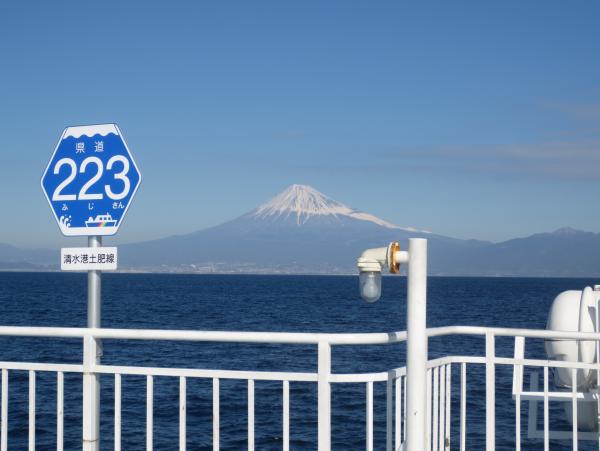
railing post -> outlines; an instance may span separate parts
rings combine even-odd
[[[486,351],[485,359],[486,361],[486,441],[486,451],[495,451],[495,336],[491,333],[487,332],[485,337]]]
[[[426,435],[427,389],[426,385],[427,377],[428,345],[426,326],[427,274],[427,239],[416,238],[409,240],[408,286],[407,293],[407,386],[406,391],[407,403],[406,418],[407,424],[406,451],[422,451],[426,449]]]
[[[99,426],[100,420],[99,415],[100,387],[99,374],[94,373],[94,367],[97,362],[97,343],[95,338],[89,334],[84,337],[84,359],[83,364],[84,368],[83,381],[83,451],[100,451],[99,430]]]
[[[331,391],[329,378],[331,371],[331,345],[327,342],[319,342],[318,345],[318,451],[330,451],[331,433]]]
[[[100,340],[88,335],[84,339],[84,369],[83,392],[83,451],[100,451],[100,382],[99,375],[93,372],[94,365],[99,364],[102,353]],[[101,328],[101,271],[88,271],[88,328]],[[88,236],[88,247],[99,247],[103,244],[100,236]]]

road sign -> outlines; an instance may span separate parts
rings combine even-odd
[[[96,271],[117,270],[118,256],[116,247],[82,247],[78,248],[61,248],[61,270],[72,271],[85,271],[92,270]]]
[[[41,184],[62,233],[67,236],[89,236],[114,235],[118,230],[137,190],[141,181],[141,175],[116,124],[95,125],[67,127],[58,143],[41,180]]]

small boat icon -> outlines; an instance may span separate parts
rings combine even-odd
[[[112,227],[116,226],[117,220],[114,220],[111,215],[107,213],[108,214],[102,215],[98,215],[94,218],[90,217],[85,223],[86,227]]]

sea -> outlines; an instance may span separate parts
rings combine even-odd
[[[358,295],[358,276],[102,274],[102,324],[103,328],[352,333],[401,331],[405,329],[406,279],[402,277],[384,277],[382,298],[375,304],[364,303]],[[580,289],[597,281],[590,279],[541,278],[461,278],[429,277],[427,326],[470,325],[544,329],[552,299],[563,290]],[[317,371],[316,346],[127,341],[104,341],[104,364],[268,371]],[[77,273],[0,273],[0,325],[86,327],[86,275]],[[334,384],[332,390],[332,450],[365,450],[366,384]],[[80,339],[41,339],[0,337],[0,361],[82,363],[82,344]],[[247,450],[247,386],[245,381],[220,380],[220,445],[223,450]],[[282,383],[257,380],[255,388],[255,446],[256,450],[282,450]],[[405,365],[405,344],[368,346],[335,346],[332,353],[333,373],[381,371]],[[316,383],[290,383],[290,450],[313,450],[317,448],[317,404]],[[190,450],[212,450],[212,379],[187,379],[187,445]],[[143,450],[146,444],[146,380],[144,376],[122,376],[122,450]],[[154,450],[178,450],[178,409],[179,379],[157,376],[154,381]],[[56,374],[38,372],[36,383],[36,446],[43,450],[56,448]],[[468,369],[467,414],[467,450],[485,450],[485,370],[476,364]],[[9,371],[9,450],[26,449],[28,433],[28,372]],[[496,385],[496,450],[515,449],[515,403],[511,396],[512,368],[498,365]],[[65,373],[65,450],[81,450],[81,375]],[[449,337],[429,340],[430,357],[446,355],[483,355],[485,342],[479,337]],[[108,375],[101,378],[102,415],[101,420],[102,450],[113,450],[114,378]],[[385,449],[385,382],[374,384],[374,449]],[[459,449],[459,397],[453,396],[450,449]],[[522,402],[522,449],[544,449],[541,440],[527,438],[527,403]],[[561,407],[551,404],[552,429],[570,430]],[[512,356],[515,340],[497,338],[496,355]],[[543,342],[528,339],[526,357],[544,358]],[[452,391],[459,393],[459,372],[457,367],[452,372]],[[550,449],[571,450],[569,442],[553,441]],[[598,443],[580,441],[580,449],[597,449]]]

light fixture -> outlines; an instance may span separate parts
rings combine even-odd
[[[397,260],[397,254],[400,250],[400,246],[398,242],[392,242],[386,247],[375,248],[365,250],[357,260],[357,266],[359,270],[359,289],[362,299],[369,303],[376,302],[381,296],[381,272],[384,267],[388,267],[391,273],[398,273],[400,264]]]

